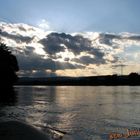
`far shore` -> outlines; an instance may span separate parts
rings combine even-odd
[[[140,75],[136,74],[137,73],[133,73],[129,75],[119,75],[121,76],[116,75],[112,75],[98,76],[80,77],[36,77],[38,78],[32,77],[20,77],[17,83],[14,84],[17,85],[46,85],[63,86],[64,85],[69,86],[128,86],[139,86],[140,84]]]

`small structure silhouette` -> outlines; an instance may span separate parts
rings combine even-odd
[[[0,43],[0,88],[7,87],[5,88],[12,87],[15,82],[16,82],[18,78],[16,74],[16,73],[19,69],[16,57],[14,56],[6,45],[2,43]]]

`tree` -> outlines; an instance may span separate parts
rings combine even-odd
[[[0,44],[0,87],[7,87],[11,86],[16,82],[18,78],[16,74],[16,73],[19,69],[16,57],[12,54],[9,48],[5,44],[1,43]]]

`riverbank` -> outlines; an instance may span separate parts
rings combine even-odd
[[[102,85],[109,86],[121,86],[130,85],[135,86],[140,85],[140,75],[134,74],[130,75],[125,75],[121,76],[113,75],[97,76],[83,77],[47,77],[39,78],[41,77],[36,78],[32,77],[23,77],[19,78],[18,82],[14,85],[54,85],[59,86],[64,85],[68,86],[69,85],[79,86],[77,85],[88,86],[98,86]]]

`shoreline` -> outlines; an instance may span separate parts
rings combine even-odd
[[[19,80],[13,85],[40,85],[57,86],[140,86],[140,75],[136,75],[134,74],[132,75],[125,75],[121,76],[113,75],[99,76],[81,77],[35,77],[20,77]]]

